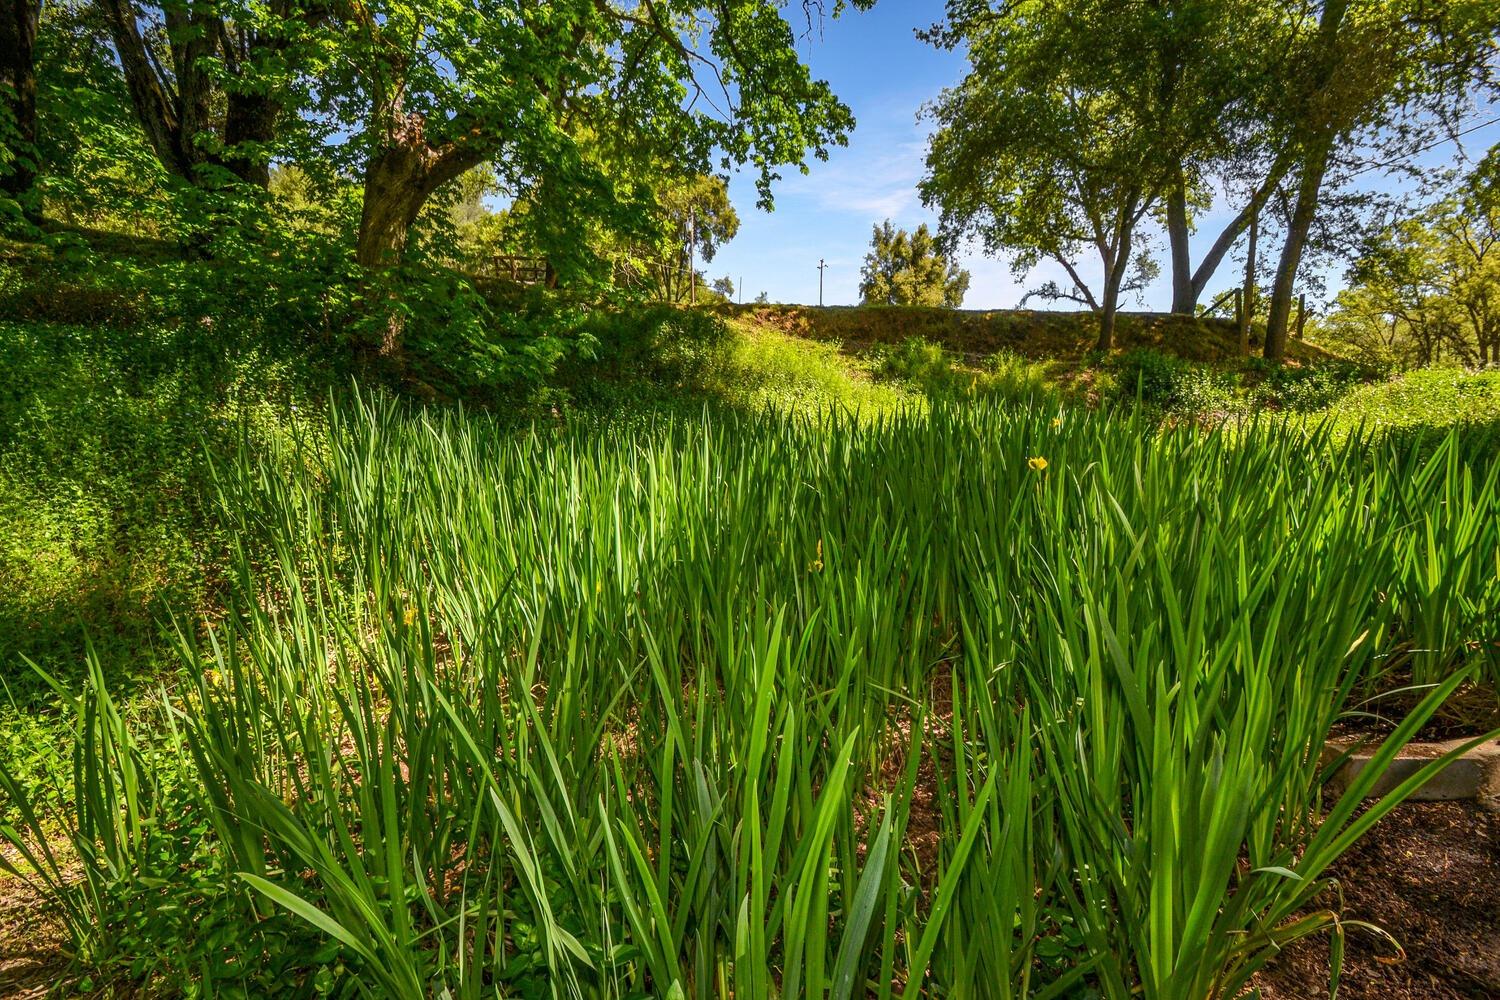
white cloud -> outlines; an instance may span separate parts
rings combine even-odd
[[[813,164],[810,175],[790,177],[782,189],[788,197],[808,200],[811,208],[863,218],[871,224],[886,219],[907,219],[926,217],[915,188],[923,173],[925,141],[904,138],[899,141],[883,141],[879,135],[856,133],[852,147],[831,152],[830,162]]]

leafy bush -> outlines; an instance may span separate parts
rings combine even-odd
[[[1045,367],[1041,364],[1010,351],[1002,350],[985,359],[982,369],[982,379],[975,388],[986,396],[1019,404],[1059,399],[1062,393],[1049,379]]]
[[[559,382],[581,399],[587,399],[613,386],[647,385],[671,394],[700,384],[729,335],[729,329],[723,317],[709,310],[660,305],[650,305],[619,309],[593,309],[585,315],[579,329],[586,349],[580,351],[574,365],[564,367],[559,373]]]
[[[1233,373],[1216,370],[1205,365],[1189,363],[1148,348],[1138,348],[1122,354],[1107,363],[1114,373],[1114,398],[1122,403],[1138,402],[1165,412],[1187,414],[1213,414],[1233,411],[1242,407],[1237,395],[1238,382]]]
[[[941,345],[918,336],[907,337],[898,346],[879,348],[874,356],[875,369],[880,376],[891,380],[908,382],[929,389],[945,387],[952,379],[954,371],[952,363]]]
[[[1368,378],[1368,370],[1353,363],[1337,359],[1299,365],[1273,365],[1260,358],[1253,358],[1246,364],[1250,371],[1261,376],[1253,391],[1253,397],[1258,404],[1302,413],[1327,408]]]
[[[1178,378],[1181,368],[1180,362],[1155,350],[1140,348],[1123,353],[1109,363],[1116,373],[1118,393],[1123,401],[1135,400],[1165,409],[1170,408],[1177,398]]]

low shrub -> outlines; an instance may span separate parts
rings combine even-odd
[[[1258,405],[1299,412],[1311,412],[1329,407],[1369,378],[1369,370],[1340,358],[1299,365],[1284,364],[1274,365],[1261,358],[1252,358],[1247,363],[1247,370],[1259,378],[1252,391],[1252,397]]]
[[[1058,389],[1049,379],[1045,368],[1042,364],[1010,351],[1002,350],[987,358],[982,368],[984,375],[982,383],[985,394],[1016,403],[1055,399],[1060,395]]]
[[[1236,411],[1244,406],[1238,394],[1238,379],[1234,373],[1186,362],[1149,348],[1139,348],[1124,353],[1105,363],[1113,372],[1113,398],[1119,402],[1137,402],[1166,413],[1210,415]]]
[[[591,350],[580,355],[578,369],[560,371],[561,381],[578,393],[585,392],[589,382],[649,382],[668,390],[688,388],[700,381],[730,333],[723,317],[709,310],[684,308],[668,305],[635,306],[636,308],[592,311],[583,326]]]
[[[1363,424],[1388,428],[1444,427],[1463,423],[1472,427],[1500,424],[1500,371],[1471,372],[1458,367],[1441,366],[1411,371],[1394,378],[1355,388],[1329,408],[1329,415],[1347,425]]]
[[[894,347],[877,346],[873,358],[875,370],[880,377],[894,381],[908,382],[923,388],[941,387],[951,381],[954,373],[953,364],[941,345],[919,336],[910,336]]]

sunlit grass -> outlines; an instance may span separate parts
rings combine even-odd
[[[485,417],[411,409],[369,398],[333,408],[327,437],[243,451],[214,474],[231,555],[229,617],[214,627],[182,620],[179,676],[148,719],[125,720],[98,673],[66,709],[77,747],[53,811],[7,772],[0,784],[27,821],[9,837],[57,901],[83,965],[119,974],[168,976],[235,979],[262,954],[287,955],[284,987],[315,986],[321,968],[376,996],[1054,996],[1080,985],[1115,1000],[1231,997],[1291,938],[1340,932],[1328,866],[1412,786],[1355,815],[1361,788],[1322,813],[1319,750],[1356,695],[1397,671],[1434,687],[1381,753],[1391,756],[1471,671],[1500,601],[1499,466],[1461,463],[1457,438],[1422,448],[1265,422],[1206,432],[1042,404],[903,406],[890,406],[782,407],[595,427],[546,424],[518,434]],[[815,383],[844,359],[784,358],[785,345],[763,340],[756,366]],[[41,834],[62,829],[68,844],[49,858]],[[192,911],[188,925],[139,915]]]
[[[1469,423],[1478,424],[1500,422],[1500,371],[1470,372],[1458,367],[1434,367],[1416,371],[1357,389],[1331,408],[1330,413],[1343,424],[1391,428],[1427,428]]]

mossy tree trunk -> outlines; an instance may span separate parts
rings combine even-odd
[[[0,188],[14,197],[29,193],[36,176],[36,88],[35,47],[39,22],[40,0],[5,0],[0,6],[0,89],[5,95],[6,110],[10,119],[8,133],[3,138],[8,148],[9,171],[0,180]]]

